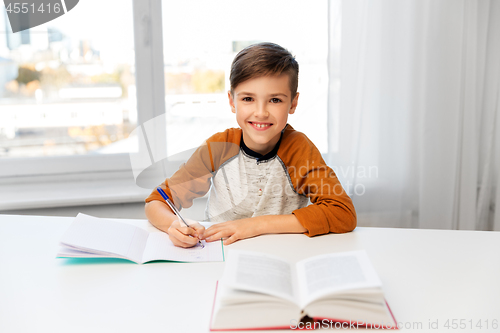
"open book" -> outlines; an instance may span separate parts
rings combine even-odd
[[[293,264],[279,258],[261,253],[232,250],[228,254],[224,274],[217,286],[210,327],[210,331],[258,329],[333,328],[359,328],[364,327],[384,329],[397,328],[397,324],[385,300],[379,279],[365,252],[361,251],[328,254],[312,257]],[[302,321],[305,317],[309,321]]]
[[[61,240],[61,247],[57,255],[58,257],[75,258],[117,258],[126,259],[138,263],[143,263],[160,260],[187,262],[224,261],[222,241],[206,243],[204,242],[205,247],[197,246],[186,249],[174,246],[167,234],[156,229],[148,223],[150,231],[137,226],[121,222],[89,216],[79,213]]]

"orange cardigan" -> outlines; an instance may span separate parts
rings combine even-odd
[[[276,156],[282,167],[286,181],[292,189],[291,196],[308,197],[312,204],[304,207],[298,206],[291,211],[307,230],[306,235],[313,236],[331,232],[340,233],[352,231],[356,226],[356,213],[350,198],[344,190],[333,170],[327,166],[318,150],[310,140],[302,133],[295,130],[288,124],[283,132],[280,144]],[[173,176],[167,179],[160,185],[172,199],[178,208],[186,208],[191,206],[193,199],[205,195],[210,189],[216,177],[223,178],[219,170],[236,160],[241,153],[240,142],[242,135],[242,130],[238,128],[232,128],[222,132],[218,133],[209,138]],[[151,193],[146,202],[163,199],[156,190]],[[208,205],[218,203],[209,199]],[[285,198],[283,202],[292,200]]]

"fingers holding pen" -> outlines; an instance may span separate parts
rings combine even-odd
[[[169,237],[170,239],[174,245],[186,248],[191,247],[196,245],[199,240],[197,237],[193,237],[189,235],[187,235],[181,232],[181,230],[173,228],[170,228],[168,231]]]
[[[190,223],[190,221],[187,221],[190,227],[190,228],[194,229],[195,233],[193,234],[200,239],[200,240],[205,238],[204,237],[205,227],[198,223],[199,222]]]
[[[173,222],[168,230],[169,237],[174,245],[187,248],[188,247],[193,247],[198,243],[202,236],[204,231],[204,227],[198,224],[197,222],[189,227],[185,226],[184,224],[177,220]]]

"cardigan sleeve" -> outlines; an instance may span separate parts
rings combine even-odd
[[[224,132],[216,133],[200,146],[192,155],[174,174],[159,185],[167,194],[178,209],[191,207],[194,199],[205,195],[210,189],[212,176],[223,163],[232,156],[238,153],[241,134],[237,129],[229,129]],[[165,202],[155,188],[145,201],[147,203],[156,200]]]
[[[356,213],[351,199],[342,187],[334,171],[326,165],[319,151],[305,135],[299,132],[293,131],[290,135],[287,146],[283,147],[282,154],[286,164],[292,185],[298,194],[307,196],[312,204],[303,208],[297,209],[292,212],[307,231],[307,236],[313,236],[331,232],[336,233],[343,233],[351,231],[356,227]]]
[[[159,185],[166,193],[177,208],[179,209],[191,207],[194,199],[202,196],[206,194],[210,187],[210,179],[212,175],[212,169],[211,156],[209,146],[205,143],[196,150],[186,163],[182,164],[179,169],[171,177],[166,179]],[[145,200],[146,203],[156,200],[165,202],[161,195],[157,192],[156,187]]]

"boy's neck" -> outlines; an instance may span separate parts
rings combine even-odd
[[[281,133],[279,140],[271,151],[263,155],[263,154],[256,152],[247,147],[245,143],[244,144],[243,133],[242,133],[241,137],[240,146],[243,151],[248,155],[257,159],[257,162],[260,162],[268,160],[272,158],[277,154],[283,135],[283,133],[286,128],[286,126],[285,125],[285,129],[282,130]]]

